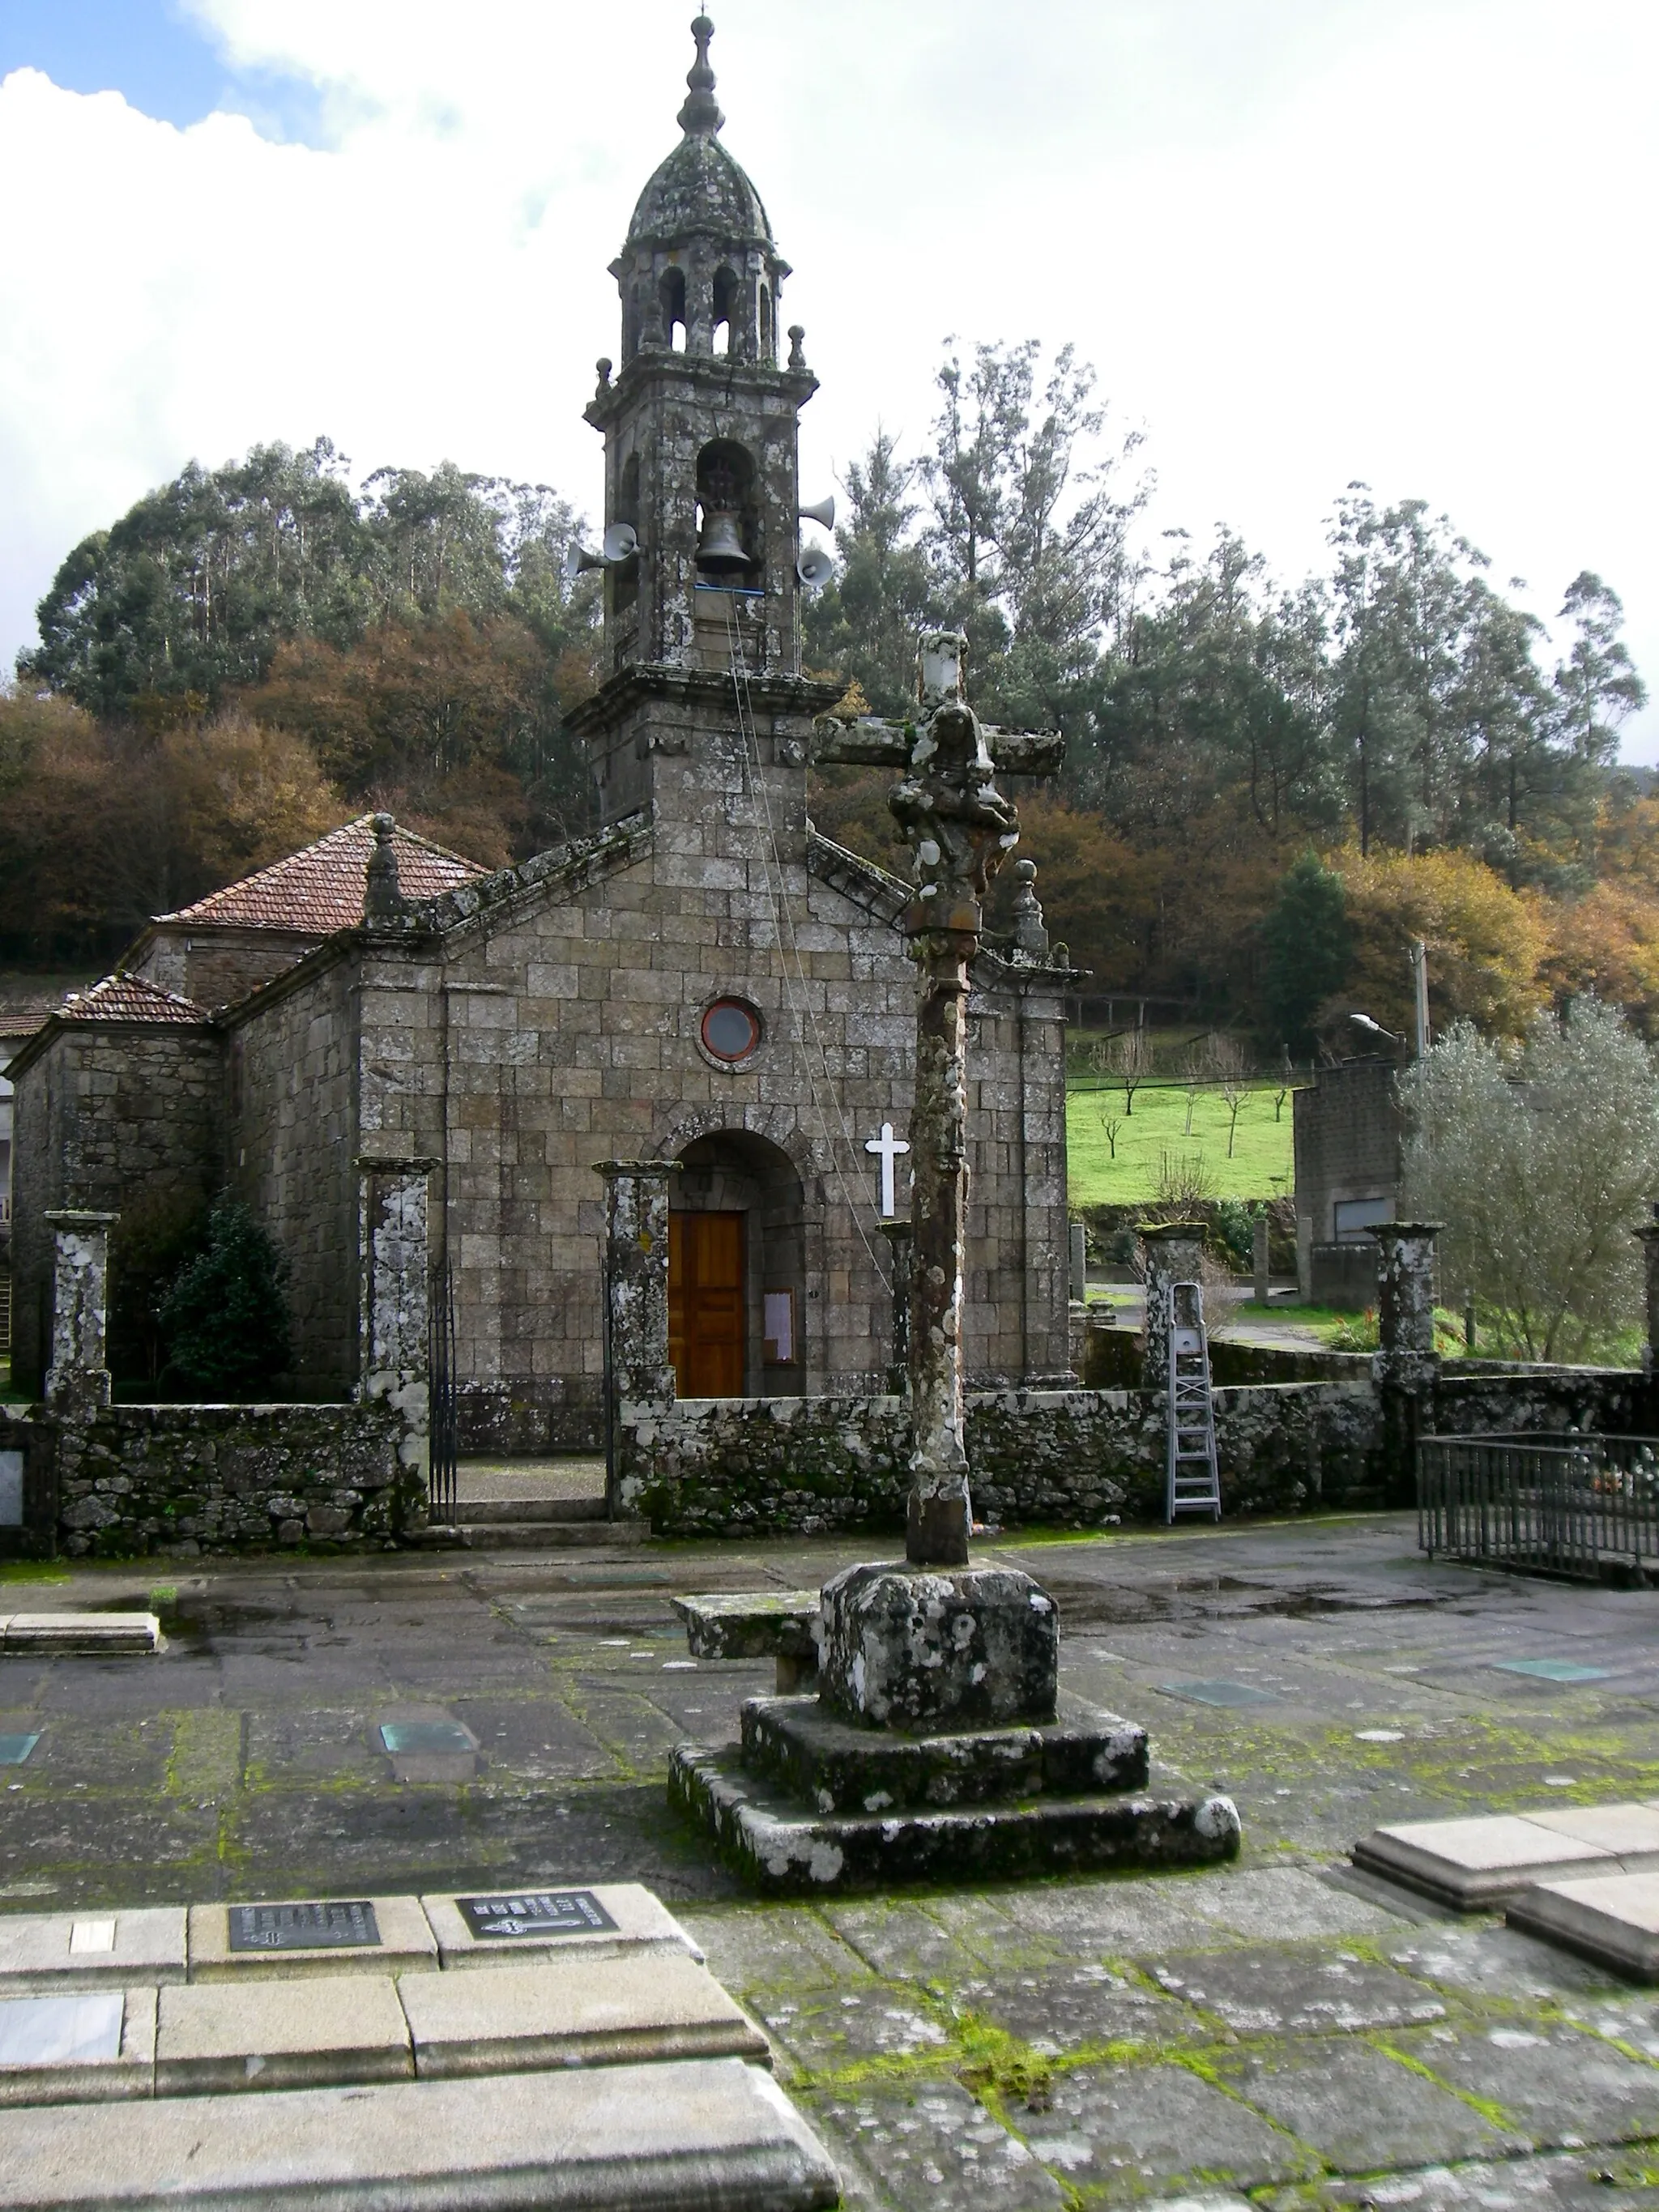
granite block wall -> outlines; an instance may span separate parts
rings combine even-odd
[[[426,1484],[400,1468],[398,1452],[404,1425],[392,1407],[379,1402],[350,1405],[184,1406],[118,1405],[59,1430],[57,1468],[58,1548],[70,1557],[191,1556],[197,1553],[294,1547],[345,1552],[384,1548],[414,1534],[426,1524]]]

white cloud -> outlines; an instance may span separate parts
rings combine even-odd
[[[1654,202],[1659,14],[1635,0],[1221,0],[842,1],[721,0],[714,52],[731,147],[757,178],[797,275],[787,301],[825,387],[806,415],[806,484],[817,493],[881,418],[919,436],[943,334],[1075,337],[1125,417],[1146,423],[1163,523],[1229,521],[1291,573],[1320,557],[1322,519],[1350,477],[1444,507],[1547,615],[1578,568],[1596,566],[1625,596],[1638,656],[1659,687],[1659,567],[1649,528],[1655,473],[1646,221]],[[605,273],[641,185],[670,145],[689,52],[684,0],[634,0],[625,11],[505,0],[191,0],[233,64],[286,69],[315,86],[326,131],[320,146],[272,145],[228,115],[181,131],[20,70],[0,86],[0,234],[9,307],[0,329],[0,654],[32,635],[32,606],[68,546],[193,455],[215,462],[259,439],[332,434],[361,466],[438,459],[544,479],[596,506],[598,444],[579,418],[597,354],[615,351],[615,293]],[[1632,751],[1659,752],[1657,709]]]

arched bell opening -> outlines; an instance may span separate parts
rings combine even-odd
[[[638,454],[629,454],[623,462],[619,473],[612,520],[639,529],[641,466]],[[638,599],[640,568],[637,551],[622,562],[611,564],[605,571],[612,614],[621,614],[634,607]]]
[[[683,1151],[671,1200],[669,1271],[670,1354],[679,1397],[776,1397],[804,1395],[806,1370],[803,1332],[806,1302],[805,1200],[800,1176],[788,1155],[769,1140],[745,1131],[721,1131],[697,1139]]]
[[[742,322],[743,297],[739,280],[730,266],[721,266],[714,275],[712,299],[712,350],[715,356],[736,358],[746,356],[745,333]]]
[[[671,267],[663,275],[659,289],[659,310],[664,343],[675,351],[686,351],[688,343],[687,295],[685,273],[681,268]]]
[[[748,449],[731,440],[716,440],[702,448],[696,474],[699,530],[696,560],[700,582],[737,588],[758,585],[763,572],[759,506],[756,495],[757,471]]]

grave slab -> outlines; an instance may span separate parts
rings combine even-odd
[[[931,2080],[915,2090],[875,2080],[844,2094],[825,2096],[815,2108],[835,2136],[887,2185],[879,2191],[848,2191],[848,2206],[939,2207],[941,2212],[1060,2212],[1064,2201],[1059,2186],[1024,2144],[967,2090],[951,2080]],[[1026,2114],[1016,2106],[1016,2124],[1025,2124]]]
[[[1659,2069],[1629,2058],[1596,2037],[1549,2022],[1513,2016],[1505,2021],[1455,2030],[1449,2027],[1392,2035],[1389,2042],[1461,2094],[1498,2108],[1535,2149],[1643,2139],[1659,2130]]]
[[[400,2212],[641,2212],[641,2208],[695,2204],[729,2212],[818,2212],[836,2204],[841,2183],[828,2154],[768,2075],[734,2058],[474,2079],[157,2101],[122,2109],[40,2109],[0,2115],[0,2208],[21,2212],[132,2212],[164,2206],[175,2212],[314,2212],[317,2206],[398,2206]]]
[[[1516,1814],[1403,1824],[1381,1827],[1353,1846],[1354,1864],[1399,1881],[1462,1910],[1480,1909],[1508,1897],[1533,1882],[1564,1879],[1600,1867],[1609,1872],[1622,1870],[1616,1855],[1606,1847],[1546,1826],[1530,1816]]]
[[[185,1909],[180,1905],[101,1912],[0,1915],[0,1998],[26,1994],[65,1993],[85,1990],[116,1990],[139,1983],[155,1984],[185,1981],[187,1964]]]
[[[392,1978],[359,1973],[238,1984],[210,1983],[171,1987],[161,1992],[155,2037],[155,2085],[157,2096],[193,2097],[249,2091],[284,2091],[345,2082],[368,2083],[408,2079],[415,2073],[409,2029]]]
[[[766,2040],[705,1967],[684,1954],[639,1953],[611,1958],[596,1972],[591,1960],[576,1956],[495,1966],[461,1975],[413,1975],[398,1986],[421,2077],[434,2078],[559,2067],[733,2056],[770,2064]]]
[[[1361,2040],[1333,2045],[1322,2040],[1311,2046],[1294,2044],[1273,2052],[1218,2053],[1212,2061],[1222,2081],[1249,2104],[1316,2149],[1340,2170],[1361,2173],[1504,2153],[1515,2142],[1462,2100]]]
[[[520,1889],[483,1893],[428,1895],[420,1900],[445,1969],[516,1962],[533,1958],[576,1954],[587,1960],[622,1958],[641,1949],[702,1960],[704,1954],[696,1940],[646,1887],[633,1883],[601,1884],[579,1890]]]
[[[3,1648],[8,1654],[119,1656],[154,1654],[161,1648],[161,1623],[155,1613],[136,1612],[95,1613],[15,1613],[7,1618]]]
[[[191,1983],[361,1972],[383,1975],[438,1968],[438,1942],[418,1899],[410,1895],[329,1900],[264,1902],[250,1905],[195,1905],[189,1909],[189,1978]],[[365,1941],[371,1929],[379,1941]]]
[[[1511,1927],[1560,1945],[1601,1965],[1641,1980],[1659,1979],[1659,1873],[1628,1873],[1540,1884],[1512,1899],[1504,1916]]]
[[[0,2107],[147,2098],[153,2094],[157,1991],[142,1987],[22,1997],[0,1996]]]
[[[1237,2033],[1254,2035],[1341,2032],[1421,2024],[1445,2017],[1447,2008],[1436,1993],[1392,1968],[1354,1957],[1254,1945],[1226,1952],[1168,1956],[1152,1967],[1155,1979],[1171,1996],[1215,2015]]]
[[[1525,1816],[1531,1821],[1558,1834],[1608,1850],[1627,1863],[1650,1859],[1659,1867],[1659,1808],[1644,1803],[1628,1802],[1601,1806],[1574,1807],[1531,1811]]]
[[[1215,2087],[1177,2066],[1156,2065],[1140,2068],[1085,2065],[1055,2076],[1048,2112],[1023,2120],[1023,2131],[1033,2154],[1081,2193],[1107,2185],[1120,2195],[1170,2196],[1185,2185],[1246,2189],[1297,2178],[1311,2178],[1318,2167],[1313,2154]]]

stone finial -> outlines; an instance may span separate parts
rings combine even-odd
[[[690,27],[697,47],[697,57],[687,77],[688,97],[676,118],[687,136],[712,136],[719,132],[726,120],[714,96],[716,80],[708,59],[708,48],[715,27],[706,14],[699,14]]]
[[[596,362],[597,386],[595,398],[602,401],[611,392],[613,361],[608,356],[600,356]]]
[[[1013,871],[1016,884],[1013,901],[1013,944],[1017,957],[1035,963],[1045,962],[1049,955],[1049,938],[1035,889],[1037,866],[1028,859],[1015,861]]]
[[[787,366],[793,370],[805,370],[806,367],[804,352],[805,327],[799,324],[789,326],[787,334],[791,342]]]
[[[371,819],[375,842],[367,866],[363,915],[365,922],[381,922],[402,919],[408,908],[400,889],[397,856],[393,839],[395,823],[390,813],[378,813]]]

